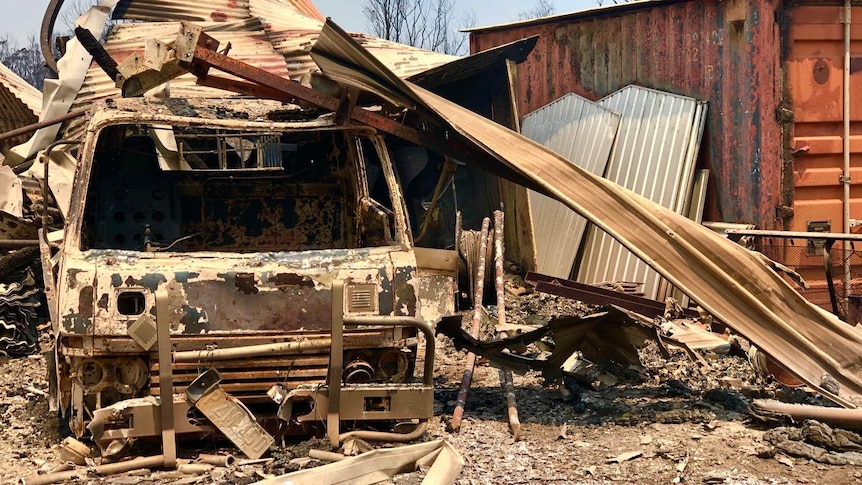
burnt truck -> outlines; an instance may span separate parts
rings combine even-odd
[[[429,323],[454,310],[456,286],[456,251],[414,247],[407,209],[386,139],[374,129],[358,125],[336,126],[331,116],[318,116],[275,101],[132,98],[101,101],[78,131],[77,166],[62,242],[51,245],[44,237],[42,252],[56,338],[54,390],[61,414],[77,437],[90,433],[101,444],[160,434],[158,409],[171,392],[175,433],[201,433],[215,430],[183,394],[197,377],[211,368],[219,372],[221,389],[240,401],[270,432],[320,434],[326,423],[356,426],[368,422],[389,426],[428,419],[433,413],[432,373],[434,342]]]

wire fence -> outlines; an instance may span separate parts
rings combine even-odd
[[[827,275],[827,261],[828,263],[839,316],[849,318],[851,322],[860,320],[858,309],[862,300],[862,243],[836,241],[829,252],[829,258],[824,257],[826,245],[824,240],[800,238],[790,239],[759,237],[756,242],[756,249],[774,261],[780,263],[797,272],[807,284],[808,288],[803,288],[788,278],[791,283],[806,299],[830,312],[834,312]],[[847,288],[845,277],[844,243],[848,251],[847,258],[850,264],[850,284]],[[850,306],[848,315],[848,301]]]

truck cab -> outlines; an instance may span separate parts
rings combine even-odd
[[[340,388],[340,421],[393,421],[431,417],[433,400],[429,362],[433,359],[433,336],[429,347],[420,344],[430,332],[426,323],[454,310],[455,252],[414,248],[404,199],[384,138],[371,127],[334,125],[331,117],[317,117],[292,106],[257,100],[157,100],[139,98],[110,100],[97,105],[82,132],[72,198],[61,245],[53,250],[55,295],[56,389],[61,412],[75,435],[85,435],[88,425],[96,440],[157,435],[153,407],[161,401],[160,346],[169,345],[171,383],[178,433],[207,431],[209,425],[182,396],[192,381],[207,369],[217,369],[223,390],[240,401],[268,428],[283,433],[316,433],[326,418],[333,387]],[[421,383],[417,363],[423,349],[425,364]],[[157,333],[169,327],[169,341],[158,341]]]

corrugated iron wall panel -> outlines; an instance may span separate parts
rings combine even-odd
[[[571,91],[595,100],[632,83],[709,101],[704,163],[711,171],[711,192],[706,219],[755,223],[759,228],[780,229],[783,223],[776,215],[776,207],[786,203],[782,185],[783,165],[780,126],[775,114],[781,100],[779,55],[781,43],[774,0],[723,1],[700,0],[618,9],[603,14],[561,16],[551,22],[473,31],[471,35],[471,50],[475,52],[533,35],[540,34],[536,48],[519,70],[519,99],[521,112],[530,112]]]
[[[603,175],[608,162],[620,121],[620,115],[580,96],[571,93],[525,116],[521,134],[539,143],[596,175]],[[537,269],[540,273],[563,278],[569,278],[587,223],[585,219],[561,203],[544,195],[529,190],[530,205],[534,227],[534,236],[536,243]]]
[[[704,118],[706,114],[704,103],[691,98],[635,86],[628,86],[597,102],[602,106],[622,115],[619,131],[605,174],[606,178],[680,214],[687,214],[694,174],[694,165]],[[606,233],[592,226],[588,233],[578,274],[578,281],[589,283],[620,280],[642,282],[644,295],[654,299],[658,297],[660,275]]]

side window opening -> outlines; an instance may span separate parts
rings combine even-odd
[[[357,151],[357,155],[363,162],[365,180],[364,181],[369,195],[361,199],[357,222],[357,233],[363,246],[383,246],[395,244],[396,240],[396,223],[391,191],[384,172],[383,165],[376,147],[372,140],[367,138],[357,138],[355,146]]]

